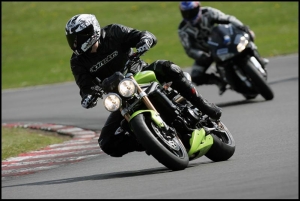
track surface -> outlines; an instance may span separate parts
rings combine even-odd
[[[11,90],[2,90],[2,125],[11,126],[15,125],[64,133],[75,136],[69,142],[61,145],[53,145],[39,152],[25,153],[21,157],[8,160],[6,164],[2,160],[2,199],[9,199],[102,199],[106,198],[139,199],[196,199],[270,199],[299,198],[299,143],[299,108],[298,55],[289,55],[281,57],[271,58],[268,66],[269,82],[275,94],[274,100],[266,101],[259,95],[255,100],[247,101],[240,95],[231,91],[226,91],[222,96],[218,96],[216,86],[204,86],[198,87],[199,92],[208,100],[215,103],[223,108],[222,120],[230,130],[236,141],[237,147],[234,156],[228,161],[215,163],[204,157],[191,162],[188,168],[182,171],[171,172],[150,156],[137,152],[128,154],[120,158],[112,158],[103,153],[98,147],[97,140],[108,113],[103,107],[100,100],[96,109],[86,110],[80,107],[80,100],[77,87],[74,83],[68,83]],[[34,160],[44,154],[44,160]],[[31,163],[31,167],[25,166]]]

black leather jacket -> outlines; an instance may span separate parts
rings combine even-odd
[[[92,94],[93,92],[91,88],[95,85],[94,80],[96,76],[103,80],[107,77],[111,76],[115,72],[119,70],[124,66],[128,59],[128,57],[131,52],[131,48],[135,48],[138,42],[140,42],[141,38],[145,37],[149,38],[153,40],[151,47],[155,46],[157,42],[156,37],[151,33],[147,31],[141,31],[123,25],[117,24],[111,24],[106,26],[101,29],[101,36],[99,40],[99,46],[96,53],[85,52],[85,53],[78,56],[73,53],[70,61],[72,73],[73,73],[76,83],[80,89],[80,94],[82,98],[86,94]]]
[[[192,24],[185,22],[187,21],[182,20],[178,28],[178,32],[181,43],[187,55],[193,59],[198,60],[202,55],[209,52],[208,47],[207,41],[210,34],[211,30],[215,24],[227,24],[231,23],[236,26],[239,27],[243,26],[243,23],[241,22],[233,16],[225,14],[219,10],[211,7],[202,7],[202,14],[200,22],[195,26],[190,25]]]

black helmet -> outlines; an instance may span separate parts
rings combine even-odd
[[[67,22],[67,23],[65,28],[67,41],[70,47],[74,52],[75,54],[79,55],[85,52],[95,44],[100,37],[100,30],[101,32],[100,26],[94,14],[79,14],[74,16]]]
[[[196,24],[199,19],[200,19],[201,15],[201,6],[200,2],[196,1],[186,1],[184,2],[180,2],[179,8],[180,7],[181,14],[184,20],[191,22],[192,24]]]

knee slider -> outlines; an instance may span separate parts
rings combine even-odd
[[[125,154],[123,153],[117,153],[119,152],[111,148],[113,146],[108,145],[110,144],[105,144],[99,143],[99,145],[102,151],[109,155],[113,157],[121,157]]]
[[[114,154],[114,147],[112,143],[108,143],[106,140],[102,139],[99,138],[98,141],[99,146],[102,151],[109,155]]]

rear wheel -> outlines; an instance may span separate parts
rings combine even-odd
[[[170,137],[165,135],[165,131],[157,126],[151,118],[151,116],[147,114],[139,114],[130,121],[131,127],[133,131],[137,137],[140,143],[144,146],[148,153],[149,153],[155,158],[162,164],[168,168],[172,170],[182,170],[187,167],[189,162],[189,158],[185,148],[181,141],[177,135],[174,137]]]
[[[205,155],[205,156],[211,160],[216,162],[219,161],[224,161],[229,159],[230,158],[231,158],[235,151],[235,142],[230,132],[225,125],[221,122],[219,122],[219,130],[214,131],[213,130],[211,134],[213,138],[213,144],[210,149]]]

